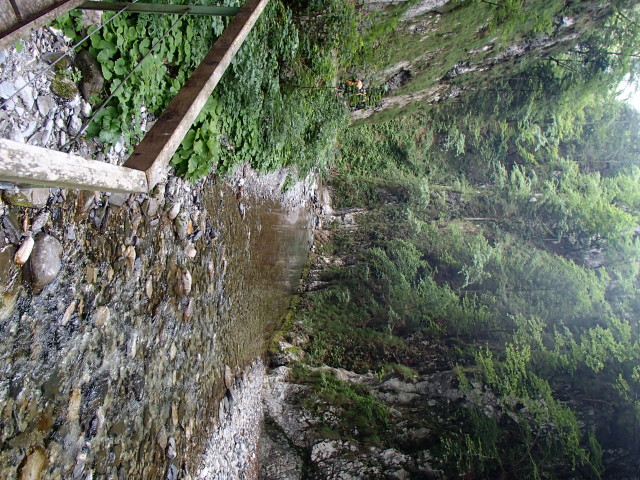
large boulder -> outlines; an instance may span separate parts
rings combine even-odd
[[[62,246],[57,239],[47,234],[41,233],[36,236],[32,253],[29,260],[29,264],[33,285],[38,288],[46,286],[55,279],[62,265],[61,258],[63,250]]]

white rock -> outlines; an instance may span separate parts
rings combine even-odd
[[[33,93],[33,89],[21,76],[16,79],[15,85],[18,91],[18,97],[24,102],[25,106],[30,111],[34,106],[35,101]]]
[[[23,265],[26,263],[30,256],[34,246],[34,239],[30,236],[28,236],[17,251],[14,257],[14,261],[19,265]]]
[[[9,98],[14,94],[15,94],[16,90],[15,86],[10,82],[8,81],[4,81],[0,83],[0,97],[5,100]]]

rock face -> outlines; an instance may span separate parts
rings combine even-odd
[[[314,478],[331,479],[359,479],[382,478],[401,480],[412,478],[441,479],[443,473],[431,467],[432,457],[428,450],[420,449],[432,432],[428,429],[411,427],[410,415],[404,419],[404,412],[427,412],[437,402],[470,401],[453,384],[454,376],[450,373],[439,373],[419,378],[417,383],[394,377],[382,381],[370,374],[361,375],[348,371],[324,366],[317,369],[330,372],[342,381],[370,386],[372,394],[389,407],[391,424],[402,427],[390,434],[396,438],[390,443],[399,444],[394,448],[384,447],[388,439],[383,439],[380,445],[370,445],[356,439],[346,438],[337,439],[323,437],[322,427],[332,429],[332,417],[341,415],[334,407],[333,413],[312,412],[303,407],[303,400],[314,396],[309,386],[292,383],[288,379],[292,370],[288,367],[280,367],[273,370],[266,376],[264,385],[265,427],[260,443],[260,478],[266,480]],[[491,404],[495,399],[480,395],[481,401]]]
[[[43,287],[51,283],[56,277],[61,267],[62,244],[55,238],[46,234],[38,234],[35,239],[35,244],[29,262],[33,285],[36,287]]]

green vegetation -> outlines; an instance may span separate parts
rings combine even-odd
[[[333,42],[324,42],[320,50],[307,21],[303,28],[295,23],[288,8],[277,0],[269,4],[173,159],[178,173],[190,179],[196,179],[212,170],[223,173],[244,161],[259,169],[271,169],[283,166],[295,166],[303,172],[330,159],[337,132],[345,124],[346,110],[332,88],[314,88],[321,85],[331,85],[339,64],[334,60],[334,48],[342,44],[335,35]],[[129,148],[141,139],[140,116],[143,108],[153,115],[160,114],[204,56],[227,22],[220,17],[209,18],[189,17],[178,20],[171,16],[147,15],[120,15],[91,37],[90,52],[100,63],[107,85],[104,95],[115,92],[114,98],[92,123],[86,135],[95,136],[108,147],[122,136]],[[80,15],[68,14],[57,20],[57,26],[76,41],[84,33]],[[331,23],[335,29],[343,28],[343,20]],[[158,48],[143,60],[155,43],[159,42]],[[93,104],[101,104],[103,98],[93,98]],[[136,71],[128,78],[129,72],[140,63]],[[106,14],[103,20],[108,20],[112,14]],[[321,2],[316,8],[325,8]]]
[[[373,373],[380,380],[394,375],[410,383],[437,371],[452,374],[463,401],[437,403],[432,417],[409,419],[433,432],[425,443],[447,478],[629,478],[637,473],[628,462],[615,460],[614,450],[638,458],[640,418],[640,342],[638,338],[640,246],[637,229],[640,222],[640,114],[616,99],[615,91],[623,78],[637,79],[639,34],[638,8],[623,0],[610,3],[527,0],[454,0],[404,21],[417,0],[371,12],[344,0],[272,1],[172,160],[178,172],[191,180],[247,161],[260,170],[289,165],[303,172],[321,165],[333,190],[335,208],[358,207],[355,230],[334,225],[320,253],[343,261],[321,270],[317,289],[299,297],[283,328],[301,321],[312,334],[303,360],[294,368],[293,379],[312,388],[305,405],[326,420],[320,435],[403,449],[394,433],[389,411],[365,386],[342,381],[326,366]],[[138,140],[141,107],[157,115],[183,83],[225,25],[223,19],[186,19],[166,37],[158,53],[148,57],[92,125],[92,133],[108,146],[123,135],[129,147]],[[174,20],[143,15],[117,19],[90,40],[111,93]],[[346,127],[348,110],[372,107],[391,86],[395,96],[432,88],[461,92],[457,98],[428,106],[415,101],[400,110],[385,111],[371,123]],[[67,35],[77,38],[83,28],[76,16],[58,20]],[[407,78],[395,84],[386,76],[400,65],[407,65]]]
[[[402,372],[389,373],[388,364],[397,363],[424,375],[454,368],[466,403],[437,405],[438,417],[446,419],[427,443],[448,478],[459,474],[471,478],[621,478],[633,471],[632,462],[613,465],[612,449],[619,448],[635,459],[639,451],[640,404],[636,397],[640,384],[640,342],[638,338],[640,240],[636,234],[640,218],[640,160],[637,147],[640,137],[640,113],[615,99],[615,87],[634,65],[618,64],[620,55],[601,43],[596,50],[608,52],[597,67],[584,58],[575,68],[548,58],[525,66],[517,75],[448,104],[429,108],[428,112],[351,128],[340,137],[340,149],[329,179],[334,189],[336,207],[359,207],[356,232],[336,226],[321,254],[344,259],[345,266],[322,269],[321,288],[302,297],[298,315],[314,329],[305,362],[412,379]],[[571,62],[595,45],[553,55]],[[424,340],[438,352],[438,358],[419,346]],[[391,434],[385,445],[399,447]],[[595,33],[588,41],[604,41]]]

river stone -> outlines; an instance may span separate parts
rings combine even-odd
[[[104,84],[104,79],[101,72],[101,69],[98,63],[88,51],[84,50],[77,54],[75,62],[82,74],[82,80],[80,86],[80,90],[85,100],[90,101],[92,96],[100,94]]]
[[[42,448],[36,448],[32,453],[27,456],[20,468],[19,475],[19,480],[38,480],[42,477],[42,473],[47,461],[46,454]]]
[[[30,189],[23,189],[16,191],[3,191],[3,200],[10,205],[31,208],[40,208],[45,206],[48,200],[50,192],[48,188],[34,188]]]
[[[110,316],[110,310],[106,305],[97,307],[92,316],[92,323],[97,326],[101,327],[108,323]]]
[[[169,437],[167,442],[166,453],[168,458],[172,459],[176,457],[177,456],[176,447],[176,442],[174,438],[173,437]]]
[[[15,263],[19,265],[24,265],[29,258],[32,252],[34,245],[34,241],[32,237],[28,236],[24,241],[16,253],[14,259]]]
[[[49,219],[50,215],[49,211],[44,210],[35,217],[32,222],[31,229],[33,233],[38,233],[45,226]]]
[[[177,284],[176,288],[178,295],[183,295],[187,296],[190,294],[192,287],[192,278],[191,274],[188,269],[183,269]]]
[[[175,220],[178,215],[180,211],[181,207],[181,203],[179,202],[174,202],[169,210],[168,215],[168,216],[170,220]]]
[[[54,98],[50,95],[42,95],[37,98],[37,104],[38,110],[42,116],[47,116],[55,104]]]
[[[36,287],[44,287],[53,281],[56,277],[61,267],[61,256],[63,251],[62,246],[58,240],[52,236],[41,233],[35,237],[35,244],[29,262],[33,285]]]

